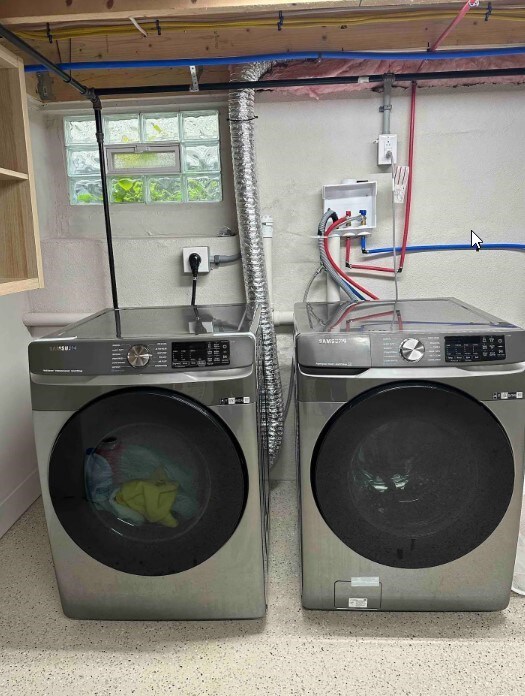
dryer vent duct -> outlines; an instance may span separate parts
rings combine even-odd
[[[243,89],[229,92],[229,113],[236,202],[247,301],[260,306],[263,360],[267,409],[263,416],[266,420],[271,466],[275,463],[283,439],[283,401],[276,342],[264,255],[258,186],[257,182],[254,129],[254,117],[255,89]],[[256,81],[273,66],[271,62],[240,65],[231,70],[231,81]]]

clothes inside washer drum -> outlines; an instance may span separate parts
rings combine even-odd
[[[124,505],[141,514],[148,522],[161,524],[168,527],[178,527],[178,521],[171,513],[171,509],[175,501],[179,487],[178,483],[168,481],[134,480],[123,483],[114,500],[120,505]]]

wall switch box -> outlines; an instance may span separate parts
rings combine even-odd
[[[380,134],[378,140],[378,165],[389,165],[397,163],[397,134]],[[393,157],[388,156],[389,151]]]
[[[199,275],[210,271],[209,252],[209,247],[205,246],[201,246],[197,247],[184,247],[182,251],[183,263],[183,272],[190,275],[192,272],[189,261],[189,258],[192,253],[197,253],[201,258],[201,262],[199,268]]]

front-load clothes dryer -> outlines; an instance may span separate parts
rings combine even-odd
[[[305,608],[331,610],[501,610],[509,603],[522,499],[525,417],[525,330],[454,299],[295,305],[295,330],[302,555],[302,598]]]
[[[34,423],[44,506],[60,594],[65,613],[70,617],[88,619],[225,619],[262,617],[265,612],[265,572],[267,553],[268,472],[265,432],[260,427],[264,393],[259,366],[259,312],[243,305],[228,306],[109,309],[31,344],[29,350]]]

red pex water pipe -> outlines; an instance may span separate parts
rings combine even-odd
[[[471,9],[479,6],[479,0],[468,0],[463,7],[459,12],[457,16],[429,48],[431,52],[435,51],[439,46],[447,37],[460,22],[469,11]]]
[[[358,290],[362,292],[371,299],[378,300],[379,298],[375,295],[359,284],[345,273],[334,260],[330,252],[328,244],[328,238],[331,233],[347,221],[348,216],[344,216],[336,221],[326,230],[323,242],[325,251],[329,262],[340,276]]]
[[[351,237],[347,237],[345,243],[345,262],[347,267],[354,269],[372,271],[383,272],[387,272],[394,273],[394,269],[386,267],[370,265],[356,264],[350,263],[351,249]]]
[[[372,265],[354,264],[353,263],[349,265],[351,269],[366,270],[381,272],[394,273],[394,269],[392,268]]]

